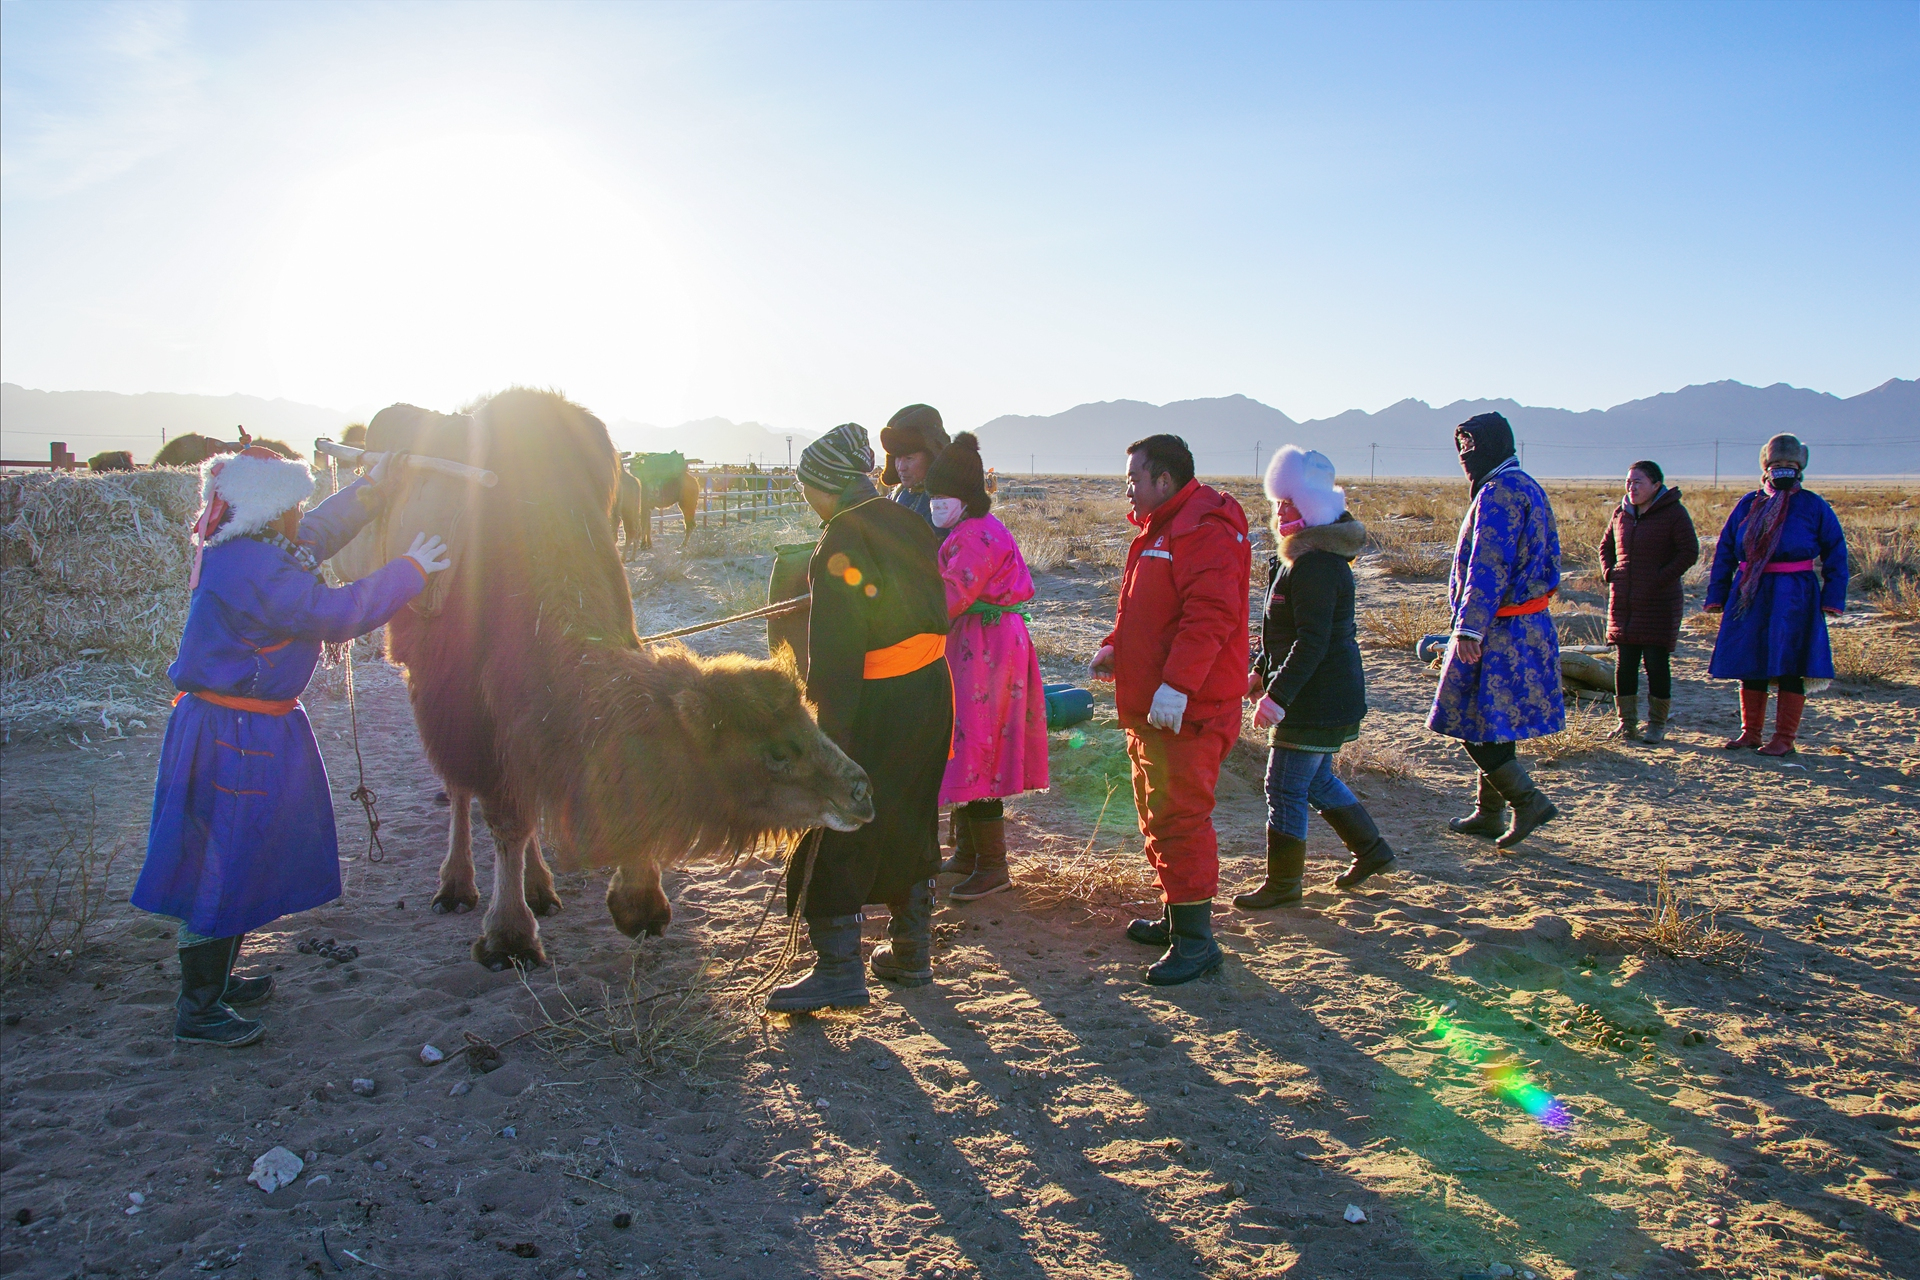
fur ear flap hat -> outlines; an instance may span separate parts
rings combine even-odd
[[[1270,499],[1276,503],[1288,499],[1298,509],[1306,527],[1331,524],[1347,511],[1344,490],[1334,486],[1335,470],[1330,460],[1320,452],[1303,450],[1294,445],[1287,445],[1274,454],[1266,473],[1265,488]]]
[[[1763,472],[1774,466],[1793,466],[1804,472],[1810,461],[1810,449],[1794,435],[1783,433],[1773,436],[1762,448],[1760,454],[1760,465]]]
[[[890,486],[901,482],[894,461],[897,457],[924,451],[937,457],[950,443],[942,418],[937,409],[925,404],[913,404],[900,409],[881,431],[881,445],[887,459],[882,481]]]
[[[924,488],[930,495],[960,499],[965,503],[968,515],[976,518],[990,510],[991,500],[985,488],[983,464],[976,436],[970,432],[960,432],[940,454],[929,469]]]
[[[196,550],[189,587],[196,586],[200,575],[200,554],[207,548],[266,529],[271,522],[312,495],[314,482],[310,468],[303,462],[286,459],[264,446],[251,446],[237,453],[210,458],[202,465],[204,505],[192,528]]]

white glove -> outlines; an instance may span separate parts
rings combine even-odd
[[[365,473],[365,477],[370,485],[377,486],[383,483],[391,467],[393,453],[391,451],[377,455],[378,459]]]
[[[414,560],[426,576],[446,570],[451,566],[445,542],[437,535],[429,535],[423,532],[415,536],[405,556]]]
[[[1163,683],[1154,695],[1147,719],[1150,725],[1177,734],[1180,730],[1185,710],[1188,704],[1188,696]]]
[[[1257,706],[1254,720],[1255,728],[1269,728],[1283,721],[1286,716],[1286,710],[1268,697],[1263,696]]]
[[[1114,664],[1115,650],[1113,645],[1106,645],[1101,647],[1089,665],[1090,676],[1098,680],[1110,682],[1114,679]]]

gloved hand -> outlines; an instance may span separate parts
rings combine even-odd
[[[1183,717],[1188,703],[1188,696],[1163,683],[1154,695],[1147,719],[1149,724],[1169,732],[1179,733]]]
[[[1285,719],[1286,711],[1269,697],[1263,696],[1257,706],[1254,720],[1255,728],[1269,728]]]
[[[429,535],[423,532],[414,537],[406,556],[414,560],[424,573],[429,576],[450,568],[450,561],[445,543],[438,535]]]
[[[1101,647],[1089,665],[1089,673],[1093,679],[1110,682],[1114,679],[1114,663],[1115,651],[1113,645],[1106,645]]]

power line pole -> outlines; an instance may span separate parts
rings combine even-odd
[[[1037,474],[1035,467],[1035,455],[1030,454],[1030,475]]]
[[[1523,439],[1519,442],[1520,446],[1520,464],[1524,469],[1525,463],[1525,455],[1526,441]]]
[[[1254,448],[1253,467],[1253,477],[1259,479],[1261,474],[1259,461],[1262,450],[1262,441],[1256,439],[1256,444]]]
[[[1714,488],[1717,492],[1719,488],[1719,448],[1720,442],[1717,438],[1714,442]]]
[[[789,434],[786,438],[788,457],[788,467],[791,468],[793,464],[792,455],[792,445],[793,437]]]
[[[1376,479],[1377,448],[1378,448],[1377,442],[1370,444],[1370,482]]]

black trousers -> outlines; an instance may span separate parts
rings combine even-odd
[[[1655,645],[1637,645],[1621,643],[1617,646],[1618,658],[1616,670],[1616,695],[1636,695],[1639,687],[1639,669],[1643,660],[1647,671],[1649,695],[1654,698],[1670,699],[1672,695],[1670,664],[1670,652],[1663,647]]]
[[[1781,693],[1804,695],[1804,681],[1803,677],[1781,676],[1776,679]],[[1765,692],[1769,689],[1770,680],[1742,680],[1742,686],[1745,690]]]
[[[1001,798],[982,798],[960,806],[969,821],[990,821],[1003,819],[1004,814],[1004,804]]]
[[[1516,745],[1512,742],[1482,743],[1463,742],[1463,746],[1481,772],[1489,775],[1503,765],[1516,759]]]

